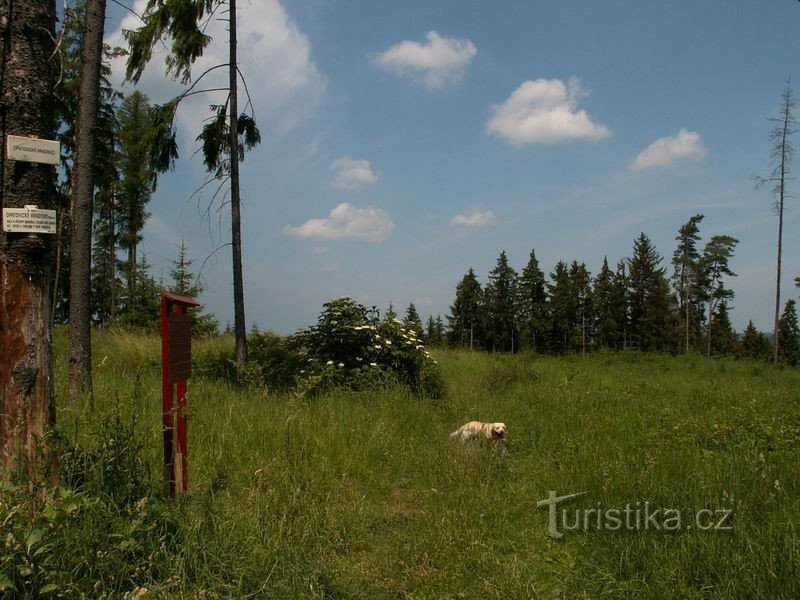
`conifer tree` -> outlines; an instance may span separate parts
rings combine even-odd
[[[800,330],[798,327],[798,321],[796,307],[796,302],[793,298],[786,302],[784,310],[779,322],[780,336],[780,358],[795,367],[800,361]]]
[[[598,346],[609,348],[616,348],[620,346],[622,324],[618,322],[619,316],[618,299],[615,288],[615,276],[608,265],[607,257],[605,257],[599,274],[595,277],[593,292],[594,314],[594,327]]]
[[[775,199],[774,204],[774,209],[778,218],[776,275],[776,290],[774,314],[773,355],[774,362],[778,362],[780,343],[779,316],[781,297],[783,227],[785,204],[788,194],[786,185],[790,177],[794,148],[791,138],[797,132],[794,114],[795,100],[790,81],[787,80],[781,99],[781,104],[777,115],[769,118],[769,121],[775,124],[769,135],[769,139],[773,146],[770,156],[773,169],[768,177],[756,177],[757,187],[767,184],[773,185],[772,192]]]
[[[700,239],[699,232],[699,224],[705,216],[697,213],[686,222],[680,229],[677,237],[678,245],[674,253],[672,262],[674,269],[672,280],[679,302],[678,320],[681,325],[683,343],[679,344],[688,354],[691,344],[691,339],[697,335],[698,327],[697,319],[700,300],[702,276],[700,264],[700,254],[697,248],[697,243]]]
[[[707,354],[711,355],[713,328],[713,319],[718,304],[728,301],[734,297],[734,291],[724,287],[724,278],[737,276],[729,267],[729,263],[738,240],[730,236],[724,235],[718,235],[712,237],[706,245],[701,261],[703,271],[705,294],[708,304],[707,347]]]
[[[489,280],[485,292],[485,313],[488,341],[493,350],[514,352],[517,348],[519,336],[517,332],[516,311],[518,294],[517,289],[517,272],[509,265],[506,252],[502,251],[493,270],[489,273]]]
[[[156,110],[156,139],[161,142],[151,144],[152,162],[158,171],[166,170],[177,157],[176,133],[173,125],[176,111],[182,99],[193,93],[200,93],[207,90],[193,88],[209,73],[218,68],[225,68],[228,76],[227,96],[223,104],[211,105],[212,115],[196,139],[201,142],[203,159],[211,180],[221,181],[220,186],[230,183],[231,239],[234,303],[234,327],[236,350],[237,378],[243,380],[247,354],[241,234],[241,206],[239,172],[239,163],[244,160],[245,148],[250,149],[262,141],[253,114],[239,113],[238,90],[241,73],[238,62],[237,18],[237,0],[148,0],[143,16],[144,25],[136,31],[125,32],[130,45],[126,77],[134,82],[138,82],[155,46],[166,38],[170,41],[167,63],[167,74],[180,79],[185,85],[192,77],[192,67],[212,39],[205,32],[205,26],[219,9],[227,11],[228,33],[228,62],[212,66],[194,79],[194,83],[180,95]],[[248,98],[247,107],[253,105]]]
[[[403,322],[404,326],[408,329],[413,330],[416,335],[421,339],[423,337],[424,331],[421,319],[413,302],[411,302],[407,308]]]
[[[139,256],[139,262],[134,272],[135,284],[132,288],[132,296],[127,295],[130,293],[126,288],[121,299],[127,310],[121,316],[119,320],[120,324],[133,328],[149,330],[154,330],[158,327],[160,312],[160,294],[163,287],[157,283],[150,273],[151,266],[147,260],[146,252],[141,252]]]
[[[731,356],[737,354],[737,344],[736,334],[733,329],[729,316],[729,311],[727,302],[721,301],[718,305],[714,319],[714,336],[712,342],[712,353],[721,356]]]
[[[769,341],[765,335],[757,330],[751,320],[745,330],[743,336],[741,343],[741,352],[745,357],[757,360],[768,360],[771,353],[771,346]]]
[[[437,314],[435,322],[435,337],[437,345],[443,345],[446,340],[446,331],[444,323],[441,314]]]
[[[121,180],[119,186],[120,242],[127,252],[127,260],[123,269],[129,298],[136,297],[135,285],[137,281],[138,247],[142,239],[142,231],[149,215],[147,208],[153,189],[155,176],[149,160],[150,146],[154,126],[151,113],[151,109],[147,96],[139,91],[135,91],[125,97],[119,111],[119,164]],[[126,310],[131,311],[133,307],[127,306]]]
[[[558,261],[549,277],[550,281],[547,285],[549,294],[550,340],[550,347],[552,351],[565,353],[569,348],[575,310],[575,299],[572,288],[568,266],[564,261]]]
[[[428,345],[434,345],[435,335],[435,323],[434,316],[430,315],[426,323],[425,333],[424,337],[425,341]]]
[[[451,345],[462,346],[467,346],[471,349],[483,345],[482,316],[483,291],[473,269],[471,267],[468,272],[457,285],[455,299],[448,316],[448,340]]]
[[[390,300],[389,305],[387,311],[384,318],[387,321],[397,320],[398,316],[391,301]]]
[[[46,434],[56,423],[52,351],[53,332],[50,317],[50,295],[52,240],[45,236],[33,236],[7,232],[0,228],[0,350],[4,354],[0,363],[0,404],[2,411],[0,422],[0,479],[6,482],[26,476],[40,478],[46,475],[43,469],[52,463],[54,445]],[[56,80],[53,57],[57,49],[55,32],[56,8],[54,0],[27,0],[23,2],[0,1],[0,27],[3,43],[0,47],[0,101],[0,139],[5,147],[6,136],[15,134],[51,139],[54,134],[53,87]],[[0,205],[4,208],[22,208],[26,205],[34,205],[53,210],[55,170],[52,166],[7,160],[4,146],[0,151]],[[2,561],[7,564],[9,551],[6,547]],[[13,513],[3,507],[8,519]],[[6,571],[2,577],[8,582]]]
[[[518,302],[518,313],[522,339],[525,345],[536,351],[542,351],[547,317],[547,300],[545,276],[540,267],[533,250],[532,250],[527,264],[523,269],[519,279],[518,291],[519,295]]]
[[[612,305],[614,308],[614,319],[617,326],[616,335],[614,339],[616,348],[626,348],[628,344],[630,325],[630,313],[629,278],[627,270],[627,262],[624,260],[620,260],[617,265],[616,271],[613,278],[612,289]]]
[[[570,283],[574,300],[574,312],[572,319],[574,349],[580,349],[581,354],[585,355],[589,341],[588,337],[591,335],[592,313],[592,295],[590,274],[585,264],[573,261],[570,270]]]
[[[198,300],[204,289],[191,270],[192,260],[188,258],[188,252],[184,241],[182,239],[178,256],[173,262],[169,274],[172,281],[169,291],[177,295],[188,296]],[[218,328],[218,323],[214,316],[203,312],[202,306],[189,308],[189,313],[193,319],[192,334],[198,336],[216,335]],[[253,331],[258,332],[257,324],[253,322]]]
[[[633,256],[628,260],[629,274],[630,328],[632,337],[635,336],[642,350],[663,350],[667,348],[670,337],[672,320],[671,308],[672,302],[668,283],[665,277],[665,270],[661,265],[663,260],[647,235],[643,233],[635,240]]]

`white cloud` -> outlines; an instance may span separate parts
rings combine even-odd
[[[238,27],[239,41],[238,47],[240,68],[246,79],[262,134],[269,133],[270,128],[283,135],[315,108],[325,89],[325,79],[312,60],[310,40],[290,18],[279,0],[260,0],[243,5],[239,11]],[[186,87],[165,77],[167,50],[165,44],[156,44],[153,50],[153,57],[136,88],[149,95],[152,102],[164,102],[181,92]],[[177,117],[178,124],[193,140],[199,132],[200,124],[208,115],[208,104],[225,102],[225,91],[194,95],[183,101]],[[193,77],[197,78],[207,69],[228,60],[227,23],[212,17],[205,32],[213,38],[192,68]],[[116,29],[107,36],[106,42],[113,46],[127,47],[122,31],[139,28],[142,22],[135,15],[128,13]],[[227,69],[218,69],[203,77],[196,89],[214,88],[227,86]],[[118,85],[124,76],[125,56],[112,61],[113,80]],[[244,110],[248,98],[241,83],[239,89],[240,110]],[[132,8],[139,14],[143,13],[148,0],[136,0]]]
[[[468,39],[441,36],[435,31],[430,31],[426,36],[426,42],[422,43],[406,40],[392,46],[374,57],[373,61],[378,65],[398,75],[410,77],[432,88],[441,88],[448,84],[457,82],[462,78],[470,62],[478,52],[473,42]]]
[[[610,136],[612,132],[607,126],[593,122],[585,110],[577,108],[579,101],[589,94],[582,90],[580,81],[576,78],[571,78],[566,84],[558,79],[545,79],[529,80],[522,83],[503,104],[494,106],[494,114],[485,127],[488,133],[517,145],[533,143],[554,143],[567,140],[584,139],[599,140]]]
[[[331,183],[332,187],[346,190],[359,189],[378,181],[379,174],[373,172],[369,161],[363,159],[357,160],[345,155],[332,162],[330,169],[336,173]]]
[[[375,207],[357,208],[345,202],[340,204],[330,212],[329,217],[312,219],[301,225],[284,227],[284,233],[296,237],[334,240],[341,239],[351,239],[378,242],[388,239],[395,225],[386,211]]]
[[[654,167],[671,165],[677,159],[687,159],[700,160],[707,156],[708,151],[703,144],[699,133],[682,128],[676,135],[660,138],[651,144],[636,157],[630,166],[630,170],[636,171]]]
[[[458,214],[453,217],[450,221],[450,226],[480,227],[491,225],[496,222],[496,218],[494,214],[491,210],[481,211],[476,209],[469,212]]]

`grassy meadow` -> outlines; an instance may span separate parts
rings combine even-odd
[[[137,580],[138,592],[97,584],[108,597],[167,598],[416,598],[800,598],[800,371],[741,361],[628,353],[559,357],[495,355],[452,350],[434,350],[448,387],[447,397],[438,403],[416,398],[399,389],[379,393],[336,392],[310,400],[253,389],[241,390],[204,373],[204,365],[233,341],[225,337],[195,343],[196,373],[189,383],[189,448],[191,493],[172,508],[175,551],[141,559],[165,563]],[[94,335],[95,406],[67,404],[65,339],[57,339],[58,426],[72,442],[87,447],[97,444],[97,414],[118,411],[124,423],[135,420],[155,488],[160,489],[161,459],[159,342],[157,338],[102,330]],[[705,508],[733,510],[733,531],[568,531],[560,542],[548,537],[548,512],[535,506],[553,490],[561,494],[589,492],[564,508],[622,507],[637,502],[689,511]],[[485,443],[456,443],[447,435],[468,420],[505,421],[510,431],[506,450]]]

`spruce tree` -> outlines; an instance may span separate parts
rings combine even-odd
[[[585,264],[573,261],[570,270],[570,284],[573,296],[574,310],[571,320],[574,333],[572,337],[574,350],[580,350],[581,354],[585,355],[592,333],[592,295],[590,274]]]
[[[518,313],[521,332],[521,343],[536,351],[542,351],[544,342],[544,334],[547,323],[547,300],[545,276],[532,249],[527,265],[523,269],[519,278],[518,293]]]
[[[712,342],[712,353],[719,356],[732,356],[737,354],[738,344],[729,316],[729,311],[727,302],[722,301],[718,305],[714,318],[714,336]]]
[[[547,285],[549,294],[549,314],[550,320],[549,343],[551,351],[564,353],[569,349],[575,310],[575,300],[572,288],[568,266],[564,261],[558,261],[549,277],[550,281]]]
[[[435,323],[434,316],[430,315],[426,323],[425,333],[424,337],[426,344],[430,345],[434,345],[435,335],[436,334],[435,327]]]
[[[177,295],[188,296],[198,300],[203,291],[203,287],[191,270],[192,260],[188,258],[188,252],[184,241],[181,241],[178,257],[173,261],[169,274],[172,281],[169,291]],[[202,336],[215,335],[218,331],[218,323],[214,316],[203,312],[202,306],[189,308],[189,313],[193,319],[192,335]],[[258,330],[257,324],[253,323],[253,329],[257,334]]]
[[[385,315],[384,320],[389,321],[396,320],[398,319],[398,315],[394,309],[392,302],[390,300],[389,305],[387,311]]]
[[[615,276],[608,265],[607,257],[605,257],[600,271],[594,281],[593,297],[594,309],[594,327],[597,344],[602,347],[609,348],[619,348],[620,346],[622,324],[618,321],[619,317],[618,299],[615,287]]]
[[[444,323],[441,314],[437,314],[435,322],[435,329],[437,344],[442,345],[446,342],[446,331]]]
[[[509,265],[506,252],[502,251],[493,270],[489,273],[489,280],[485,292],[485,313],[488,342],[493,350],[502,351],[516,351],[518,344],[519,336],[517,332],[516,312],[517,300],[517,272]]]
[[[54,376],[52,354],[53,333],[50,315],[53,240],[46,236],[32,236],[7,232],[0,228],[0,350],[3,354],[0,364],[0,404],[2,408],[2,425],[0,429],[0,478],[5,482],[19,481],[22,477],[45,478],[44,470],[55,456],[55,440],[46,434],[55,424]],[[6,135],[13,134],[52,139],[54,132],[53,90],[56,79],[54,55],[57,51],[57,40],[54,30],[57,10],[54,0],[26,0],[22,2],[0,0],[0,29],[3,39],[0,49],[0,105],[0,139],[5,147]],[[5,159],[6,148],[2,147],[0,165],[0,202],[3,208],[22,208],[28,204],[45,209],[53,209],[55,170],[52,166]],[[7,521],[13,513],[3,506]],[[4,569],[3,579],[7,582],[9,576]],[[6,566],[7,548],[3,560]],[[10,583],[5,588],[14,589]]]
[[[629,272],[630,334],[634,343],[638,341],[639,347],[643,350],[663,351],[668,347],[672,329],[672,302],[668,283],[665,276],[665,270],[661,265],[663,259],[646,234],[642,233],[635,241],[633,255],[628,261]]]
[[[460,346],[467,346],[472,349],[483,345],[482,317],[483,291],[473,269],[471,267],[468,272],[456,286],[456,296],[453,304],[450,308],[450,313],[447,317],[448,321],[448,340],[451,345]]]
[[[417,310],[413,302],[411,302],[407,308],[403,322],[404,326],[408,329],[413,330],[420,340],[423,337],[424,331],[422,322]]]
[[[769,341],[765,335],[757,330],[751,320],[750,320],[743,334],[740,349],[741,354],[748,358],[756,360],[768,360],[771,352],[771,346]]]
[[[186,84],[192,79],[192,67],[212,39],[205,32],[206,25],[220,9],[225,13],[229,32],[227,61],[209,68],[194,79],[194,83],[176,98],[157,109],[157,138],[161,142],[151,144],[153,164],[159,172],[168,169],[178,156],[174,118],[181,101],[189,95],[211,90],[193,89],[210,71],[225,67],[228,77],[227,96],[223,104],[211,106],[212,114],[196,139],[202,143],[203,160],[211,181],[218,180],[221,187],[229,183],[229,203],[231,214],[231,237],[237,379],[243,381],[247,354],[242,254],[239,164],[244,160],[245,152],[260,143],[261,139],[253,114],[246,114],[247,106],[253,107],[249,97],[243,113],[239,113],[238,99],[239,77],[243,77],[237,57],[238,48],[237,29],[238,14],[236,0],[220,0],[176,1],[148,0],[142,18],[145,24],[137,30],[125,32],[130,46],[126,78],[137,83],[152,55],[153,48],[167,38],[170,42],[166,62],[168,74]]]
[[[702,276],[700,264],[700,254],[697,248],[697,243],[700,239],[699,232],[699,224],[705,216],[697,213],[686,222],[680,229],[677,237],[678,245],[674,253],[672,262],[674,269],[672,280],[677,294],[679,305],[679,310],[677,318],[680,325],[681,339],[679,346],[683,348],[684,352],[688,353],[693,341],[696,337],[699,330],[698,315],[698,309],[700,302]]]
[[[126,280],[127,296],[132,299],[136,294],[135,287],[137,281],[138,247],[142,239],[142,231],[149,215],[147,208],[153,189],[154,173],[149,161],[150,147],[154,127],[148,97],[139,91],[135,91],[124,98],[119,113],[119,164],[121,180],[119,186],[120,242],[127,252],[127,262],[122,269]]]
[[[787,301],[779,322],[780,336],[779,357],[790,365],[795,366],[800,362],[800,330],[798,327],[798,321],[796,309],[796,302],[793,298]]]
[[[613,278],[612,289],[612,301],[614,317],[617,327],[616,332],[616,336],[613,340],[616,348],[626,348],[628,344],[630,328],[630,310],[629,279],[626,260],[620,260],[617,265],[616,271]]]

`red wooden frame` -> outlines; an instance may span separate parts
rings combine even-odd
[[[171,342],[176,342],[170,327],[170,315],[186,315],[188,307],[200,306],[193,298],[162,292],[161,305],[162,376],[162,408],[164,459],[164,471],[166,491],[171,498],[188,490],[188,457],[186,419],[185,412],[188,374],[174,382],[171,372],[171,359],[170,352]],[[189,359],[191,355],[191,330],[189,327],[187,340],[181,340],[188,344]],[[174,402],[177,387],[177,407]]]

